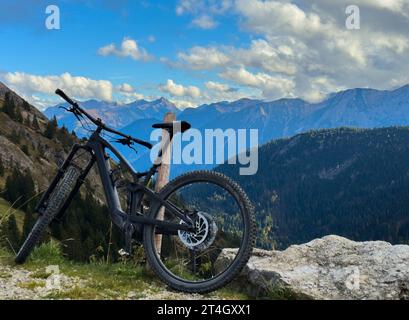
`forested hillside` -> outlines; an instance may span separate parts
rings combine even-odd
[[[260,229],[258,245],[267,248],[275,245],[280,248],[286,247],[291,244],[302,243],[321,236],[332,234],[342,235],[354,240],[384,240],[394,243],[409,243],[409,127],[392,127],[372,130],[345,128],[313,131],[290,138],[273,141],[261,147],[259,151],[259,170],[255,176],[239,176],[238,167],[230,165],[219,166],[216,170],[221,171],[237,180],[245,189],[256,207],[257,219]]]
[[[64,160],[71,147],[78,139],[74,133],[69,133],[65,127],[59,128],[55,119],[49,121],[36,109],[0,82],[0,196],[1,200],[0,213],[0,240],[4,246],[17,250],[29,232],[37,217],[34,208],[42,193],[47,188],[57,169],[57,164]],[[102,258],[107,256],[109,243],[111,239],[110,253],[114,255],[120,243],[116,230],[111,230],[111,224],[105,207],[100,205],[102,197],[100,188],[96,187],[97,177],[94,171],[82,189],[81,196],[77,196],[69,210],[65,219],[61,224],[54,223],[45,238],[53,237],[62,242],[65,254],[69,257],[77,260],[86,261],[93,257]]]

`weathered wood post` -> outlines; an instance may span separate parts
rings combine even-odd
[[[162,152],[162,163],[158,170],[157,178],[155,186],[155,191],[158,192],[169,182],[170,170],[171,159],[172,153],[172,144],[170,140],[169,142],[170,137],[167,130],[163,129],[162,132],[162,140],[161,144]],[[162,237],[160,233],[155,236],[155,247],[159,255],[161,251]],[[176,121],[176,117],[175,113],[166,113],[163,122],[166,123],[172,123]],[[165,208],[162,206],[158,215],[157,219],[162,220],[164,219]]]

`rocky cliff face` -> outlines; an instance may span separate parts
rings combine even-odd
[[[283,251],[274,251],[256,250],[238,280],[241,288],[246,288],[247,293],[256,296],[278,298],[315,299],[409,299],[409,245],[392,245],[386,242],[377,241],[365,242],[355,242],[339,236],[327,236],[301,245],[294,245]],[[217,263],[223,264],[232,259],[233,249],[224,250]]]
[[[0,112],[0,153],[2,161],[8,172],[13,168],[17,168],[21,170],[30,170],[38,184],[39,189],[43,188],[47,185],[49,180],[56,169],[56,158],[60,156],[64,153],[63,147],[54,141],[46,138],[43,134],[48,120],[34,107],[29,104],[23,99],[0,82],[0,108],[4,107],[6,96],[15,104],[15,112],[20,114],[21,117],[18,122],[5,112]],[[34,128],[31,124],[33,123],[34,117],[36,117],[38,127]]]
[[[0,82],[0,158],[2,163],[5,168],[5,175],[0,178],[0,190],[3,186],[6,178],[14,168],[20,171],[29,171],[35,181],[37,191],[41,192],[47,188],[50,181],[56,173],[58,164],[65,159],[73,144],[79,141],[76,137],[61,129],[56,129],[55,137],[49,138],[45,133],[49,121],[43,114],[6,86]],[[99,199],[103,199],[102,189],[99,185],[99,179],[96,175],[96,171],[94,169],[88,178],[90,185],[95,186],[95,196]],[[19,117],[13,117],[4,110],[7,98],[14,106],[14,111]]]

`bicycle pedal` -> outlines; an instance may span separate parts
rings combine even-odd
[[[118,252],[118,254],[122,257],[129,257],[130,255],[130,253],[123,249],[120,249]]]

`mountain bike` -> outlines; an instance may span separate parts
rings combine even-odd
[[[152,149],[152,144],[120,132],[108,126],[99,118],[95,118],[58,88],[55,92],[68,103],[67,111],[72,113],[80,122],[86,121],[93,126],[92,134],[80,144],[75,144],[53,180],[36,207],[39,217],[15,258],[16,263],[24,263],[52,221],[60,220],[96,162],[111,220],[124,234],[125,249],[120,250],[122,255],[132,255],[132,243],[138,239],[142,242],[147,260],[151,268],[161,280],[175,290],[193,293],[203,293],[212,291],[226,285],[235,278],[247,262],[251,254],[255,241],[255,221],[252,206],[247,196],[238,184],[222,174],[215,171],[195,171],[184,174],[169,182],[159,193],[149,188],[163,161],[155,161],[151,168],[144,172],[138,172],[110,142],[114,142],[133,148],[137,145]],[[159,123],[152,126],[167,133],[170,144],[175,134],[182,133],[191,128],[190,124],[184,121],[176,121],[172,123]],[[125,209],[118,193],[119,189],[124,189],[126,194]],[[130,178],[117,177],[120,169],[125,169]],[[86,161],[76,161],[80,154],[87,154]],[[116,140],[108,141],[103,137],[107,132]],[[157,160],[162,158],[164,147],[158,151]]]

